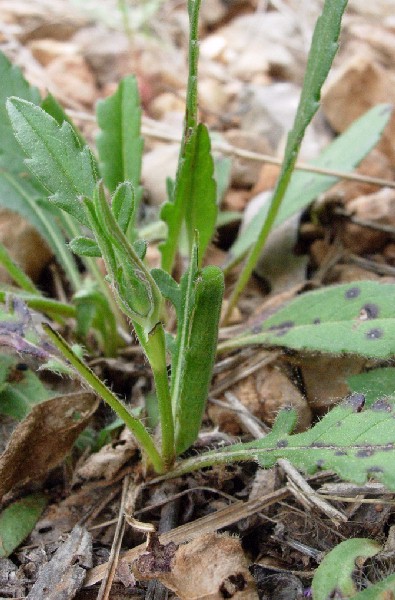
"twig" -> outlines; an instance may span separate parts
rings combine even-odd
[[[272,363],[274,361],[280,356],[281,352],[264,352],[264,357],[260,358],[251,365],[246,368],[244,364],[235,369],[234,374],[223,379],[213,386],[211,393],[213,397],[225,391],[239,381],[254,373],[262,367]]]
[[[125,528],[124,510],[130,479],[128,474],[124,479],[121,499],[117,524],[111,549],[109,560],[106,564],[106,568],[98,594],[97,600],[108,600],[116,570],[119,558],[120,551]]]
[[[295,169],[343,179],[385,187],[395,188],[395,182],[380,178],[372,177],[356,173],[352,173],[323,168],[301,162],[296,162]],[[226,154],[252,161],[272,164],[281,166],[283,161],[279,158],[239,148],[227,143],[218,143],[214,142],[212,146],[213,150]],[[176,134],[165,129],[160,130],[161,123],[150,119],[142,118],[142,134],[147,137],[154,138],[162,141],[179,143],[181,140],[181,134]],[[67,114],[72,117],[83,121],[96,122],[96,118],[92,115],[80,111],[70,110],[66,110]]]
[[[331,504],[320,497],[299,472],[287,459],[280,459],[276,462],[286,474],[289,480],[291,490],[296,496],[300,498],[300,493],[308,506],[313,505],[320,510],[336,523],[347,521],[347,517],[340,511],[334,508]],[[242,425],[254,438],[258,439],[263,437],[267,434],[261,424],[260,426],[247,409],[234,394],[228,393],[224,394],[232,407],[237,409],[239,418]]]

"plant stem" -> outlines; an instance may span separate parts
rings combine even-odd
[[[174,463],[175,453],[174,426],[171,398],[167,370],[165,336],[162,323],[158,322],[154,328],[149,334],[147,340],[140,325],[134,323],[135,330],[140,342],[143,347],[153,372],[161,424],[162,442],[162,457],[166,467],[170,467]]]
[[[186,106],[184,129],[184,136],[182,144],[181,153],[183,153],[185,144],[192,131],[196,128],[197,124],[198,94],[197,90],[198,78],[198,65],[199,51],[198,28],[200,4],[200,0],[188,0],[188,9],[190,26],[189,43],[189,51],[188,62],[189,68],[187,89]]]
[[[7,271],[10,276],[16,284],[20,286],[24,291],[29,293],[35,296],[40,296],[41,294],[32,281],[24,272],[14,261],[11,257],[7,249],[4,245],[0,243],[0,262]]]
[[[107,388],[101,380],[96,376],[92,370],[79,359],[64,339],[47,324],[43,324],[43,329],[56,347],[72,365],[83,379],[93,390],[97,394],[109,405],[124,422],[134,435],[142,450],[145,452],[157,473],[162,473],[166,471],[166,466],[155,445],[152,438],[140,420],[135,418],[113,392]]]

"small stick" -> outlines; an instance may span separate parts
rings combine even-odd
[[[337,524],[347,521],[347,516],[320,497],[299,472],[287,459],[280,459],[276,462],[286,474],[291,483],[291,490],[295,495],[301,494],[309,506],[313,505],[323,512],[333,521]],[[259,439],[267,435],[262,426],[258,424],[248,410],[235,395],[229,392],[224,395],[233,408],[237,409],[237,415],[242,425],[254,438]],[[296,488],[299,493],[296,494]]]
[[[125,528],[125,521],[124,516],[126,499],[130,480],[129,475],[126,475],[123,482],[122,495],[120,504],[117,524],[111,549],[109,560],[106,564],[106,570],[104,574],[98,594],[97,600],[108,600],[116,570],[119,558],[120,551]]]

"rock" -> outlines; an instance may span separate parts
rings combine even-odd
[[[45,39],[33,40],[29,45],[29,46],[33,56],[41,65],[46,66],[54,60],[60,57],[70,57],[78,54],[79,50],[78,46],[70,42],[65,42],[56,40],[49,38],[43,38]]]
[[[166,119],[171,113],[177,113],[183,118],[185,107],[185,101],[180,96],[170,92],[163,92],[155,97],[149,104],[148,109],[149,114],[155,119],[162,120]]]
[[[277,367],[267,366],[261,369],[255,374],[249,376],[238,383],[232,390],[233,392],[253,415],[270,425],[273,423],[279,411],[284,408],[291,406],[297,411],[298,419],[296,430],[302,431],[308,428],[311,424],[311,411],[304,397],[290,380],[286,374]]]
[[[250,10],[256,8],[256,2],[249,0],[206,0],[202,4],[200,12],[200,18],[202,25],[206,28],[211,29],[218,25],[222,22],[231,18],[238,12],[242,10]]]
[[[361,373],[366,363],[366,359],[354,356],[340,356],[342,357],[318,355],[319,356],[310,355],[303,359],[300,366],[307,398],[308,404],[314,414],[322,414],[326,412],[334,405],[346,397],[349,392],[349,388],[346,382],[347,378],[353,375]]]
[[[299,100],[301,88],[293,83],[282,82],[269,85],[248,85],[243,88],[238,100],[238,111],[241,115],[240,124],[242,130],[249,131],[266,139],[274,151],[283,151],[287,134],[292,127]],[[316,158],[320,151],[328,144],[332,137],[323,119],[322,113],[318,113],[306,133],[302,146],[300,156],[305,160]]]
[[[377,224],[389,225],[395,228],[395,190],[391,188],[384,188],[378,192],[356,198],[348,203],[347,209],[354,217],[364,221],[370,221]],[[381,250],[391,238],[390,234],[367,227],[363,227],[345,220],[344,228],[341,233],[341,238],[345,247],[352,252],[358,254],[371,253]]]
[[[166,145],[160,144],[151,151],[144,155],[142,170],[142,179],[143,185],[148,195],[148,203],[159,206],[167,199],[166,182],[167,177],[175,178],[178,160],[179,148],[179,144],[170,144]]]
[[[349,0],[348,8],[358,14],[381,23],[384,18],[393,16],[394,12],[394,5],[393,0],[377,0],[373,3],[369,0]]]
[[[381,64],[384,68],[392,69],[395,62],[395,33],[388,28],[385,28],[381,23],[378,25],[373,25],[370,23],[362,23],[358,20],[357,22],[349,24],[347,28],[347,33],[351,38],[350,42],[346,45],[348,49],[351,45],[362,50],[362,47],[368,45],[369,51],[373,51],[374,59]]]
[[[222,61],[228,65],[230,76],[246,81],[250,81],[256,77],[265,74],[281,79],[301,82],[306,58],[297,22],[288,15],[277,12],[262,12],[235,17],[229,24],[216,31],[215,35],[224,38],[226,43],[221,54]]]
[[[60,56],[52,61],[48,66],[47,71],[48,76],[55,86],[62,92],[64,100],[69,101],[73,106],[78,105],[89,107],[93,105],[97,98],[97,92],[95,79],[87,63],[83,57],[78,55]]]
[[[44,267],[49,263],[53,255],[52,252],[33,227],[24,219],[16,213],[5,209],[0,209],[0,241],[7,249],[13,259],[33,281],[37,282]],[[12,283],[13,281],[4,268],[0,265],[0,281],[4,283]]]
[[[355,281],[371,280],[374,281],[383,281],[383,278],[373,272],[358,266],[351,264],[338,264],[333,267],[325,278],[325,284],[338,283],[338,284],[345,283],[351,283]]]
[[[341,133],[355,120],[372,107],[381,103],[395,103],[395,74],[391,71],[384,68],[372,59],[371,54],[367,51],[353,56],[347,60],[333,73],[324,88],[322,98],[322,107],[324,114],[335,131]],[[393,162],[395,158],[395,114],[393,114],[378,145],[379,149]]]
[[[229,189],[226,194],[222,203],[222,209],[230,211],[237,211],[242,212],[245,208],[250,198],[250,193],[246,190],[239,189],[237,190],[233,189]]]
[[[225,138],[228,143],[235,147],[262,154],[271,154],[271,149],[270,144],[266,141],[264,137],[252,131],[246,131],[236,129],[225,132]],[[258,179],[261,168],[260,162],[236,157],[232,159],[231,182],[235,188],[252,187]]]
[[[98,81],[99,85],[103,86],[110,82],[118,81],[127,74],[133,72],[131,52],[129,41],[125,33],[110,31],[103,26],[97,25],[85,28],[80,31],[73,37],[73,41],[81,50],[81,52]]]

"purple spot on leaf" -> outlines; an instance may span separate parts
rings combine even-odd
[[[373,340],[379,339],[383,337],[384,333],[382,329],[378,328],[374,328],[370,330],[365,334],[366,339]]]
[[[356,456],[356,457],[361,458],[369,457],[373,455],[374,455],[375,451],[373,448],[365,448],[357,451]]]
[[[289,330],[295,326],[295,323],[292,321],[285,321],[281,323],[280,324],[269,327],[269,331],[271,331],[276,332],[277,336],[282,336],[286,334]]]
[[[285,439],[281,440],[279,440],[276,445],[277,445],[278,448],[283,448],[288,446],[288,441]]]
[[[386,398],[379,398],[372,404],[371,409],[375,411],[380,411],[391,412],[393,407],[392,408],[392,404],[388,402]]]
[[[365,404],[365,400],[366,400],[364,395],[359,393],[353,393],[346,398],[343,403],[343,406],[352,408],[354,412],[361,412]]]
[[[362,308],[360,314],[360,318],[363,320],[374,319],[378,317],[379,313],[379,308],[377,304],[371,303],[366,303]]]
[[[359,296],[361,292],[360,288],[355,286],[348,289],[345,293],[345,298],[348,299],[353,299]]]

